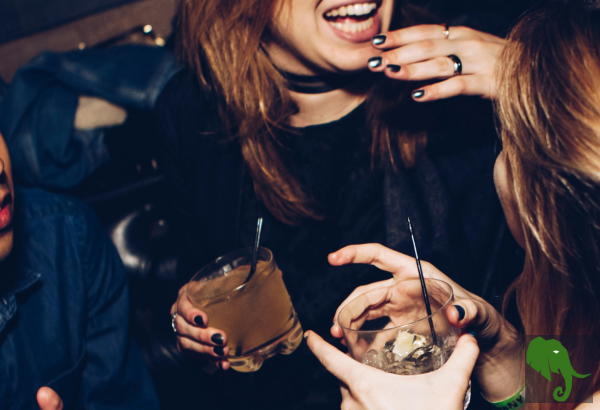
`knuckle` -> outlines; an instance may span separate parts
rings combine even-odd
[[[468,27],[464,26],[452,26],[452,30],[456,32],[458,35],[463,36],[468,36],[473,35],[476,31]]]
[[[196,329],[194,333],[194,338],[199,341],[205,343],[209,343],[210,338],[207,331],[204,329]]]
[[[457,90],[459,93],[463,93],[467,88],[468,87],[467,82],[464,77],[456,77],[456,86]]]
[[[439,87],[436,85],[432,85],[426,88],[426,94],[429,100],[430,99],[431,100],[438,99],[440,95]]]
[[[190,350],[191,345],[191,341],[187,338],[183,337],[178,337],[178,345],[180,349],[189,350]]]
[[[417,34],[421,36],[426,36],[430,34],[430,28],[429,26],[425,24],[420,24],[422,25],[415,26],[414,29]]]
[[[404,66],[403,66],[401,74],[404,74],[405,78],[410,79],[416,77],[418,74],[418,70],[416,66],[412,64]],[[381,249],[379,249],[379,253],[382,254],[385,252]]]
[[[439,72],[443,74],[452,73],[454,69],[452,61],[449,58],[445,57],[441,57],[443,58],[438,58],[434,60],[436,67]]]
[[[390,50],[392,51],[385,52],[380,55],[383,59],[383,61],[386,61],[393,64],[397,63],[399,60],[397,53],[398,53],[398,50]]]
[[[467,50],[469,50],[471,54],[476,55],[480,55],[484,49],[486,45],[485,41],[482,37],[478,36],[477,37],[469,39],[466,43]]]
[[[436,44],[432,39],[428,39],[422,41],[418,43],[419,50],[423,53],[426,54],[430,53],[435,49],[436,45]]]

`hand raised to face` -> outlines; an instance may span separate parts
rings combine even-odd
[[[413,91],[413,98],[417,101],[431,101],[461,95],[476,95],[492,99],[495,95],[494,67],[505,40],[495,36],[465,27],[456,26],[448,27],[441,25],[419,25],[389,32],[373,38],[373,46],[378,50],[384,50],[381,54],[369,60],[368,65],[373,72],[381,72],[390,78],[407,81],[441,80],[432,84]]]

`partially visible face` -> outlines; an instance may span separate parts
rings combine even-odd
[[[514,237],[521,247],[525,248],[525,241],[523,229],[514,192],[514,185],[512,175],[507,163],[505,152],[503,150],[498,157],[495,163],[494,170],[494,183],[510,230]]]
[[[12,223],[13,215],[14,193],[10,159],[8,149],[2,136],[0,134],[0,261],[5,259],[9,254],[12,249],[13,243],[13,225]]]
[[[394,0],[279,0],[280,6],[273,20],[274,39],[265,46],[273,62],[278,68],[297,74],[311,75],[326,72],[350,73],[367,69],[367,60],[380,53],[371,44],[372,37],[378,34],[389,30]]]

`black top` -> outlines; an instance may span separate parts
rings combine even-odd
[[[242,247],[252,246],[259,211],[265,218],[262,245],[272,250],[304,329],[313,329],[326,338],[336,308],[357,286],[390,277],[389,273],[367,266],[330,267],[326,255],[348,244],[379,242],[412,256],[413,252],[406,225],[406,217],[412,217],[421,259],[431,262],[467,289],[479,294],[492,292],[497,279],[494,267],[505,231],[501,210],[493,186],[492,173],[495,156],[494,138],[484,138],[477,124],[477,113],[485,112],[491,124],[491,112],[471,110],[470,100],[455,100],[451,103],[430,104],[426,111],[416,103],[398,112],[407,119],[407,126],[427,125],[429,138],[427,153],[421,156],[415,168],[396,172],[371,170],[370,138],[362,105],[338,121],[279,133],[284,162],[319,206],[325,217],[322,221],[307,220],[294,227],[283,224],[257,203],[252,183],[244,168],[238,142],[223,135],[214,97],[202,90],[190,75],[184,72],[173,78],[158,100],[159,123],[165,138],[165,168],[171,185],[181,238],[180,275],[183,283],[203,265],[221,255]],[[223,387],[196,388],[203,400],[223,408],[241,408],[253,402],[255,408],[339,408],[339,391],[336,380],[325,372],[303,345],[293,355],[269,359],[258,372],[251,375],[223,371],[199,384],[206,386],[213,382]],[[455,107],[474,116],[462,125],[453,114]],[[432,109],[441,110],[442,114],[431,116]],[[464,133],[442,132],[456,130]]]
[[[306,220],[297,226],[289,226],[276,219],[267,210],[262,210],[264,220],[264,246],[272,250],[276,261],[284,274],[284,279],[301,322],[305,329],[327,332],[339,301],[343,300],[357,285],[389,278],[390,274],[365,265],[353,265],[340,268],[330,266],[327,261],[328,254],[350,244],[374,242],[384,243],[384,227],[381,182],[371,170],[370,161],[369,142],[362,130],[364,123],[364,109],[360,107],[342,119],[331,123],[299,129],[297,134],[281,133],[282,146],[280,151],[285,163],[315,203],[315,207],[323,216],[323,220]],[[242,209],[240,240],[241,246],[252,246],[255,234],[257,202],[249,176],[244,185],[244,199]]]

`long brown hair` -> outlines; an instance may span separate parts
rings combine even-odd
[[[600,10],[591,10],[581,6],[561,5],[530,13],[514,28],[500,57],[497,75],[499,87],[496,105],[504,150],[525,237],[526,262],[523,273],[513,285],[526,335],[560,335],[562,343],[570,354],[571,362],[576,370],[593,367],[592,381],[593,393],[600,390],[599,342],[600,328],[600,128]],[[590,397],[588,378],[585,383],[574,383],[570,398],[580,402]],[[577,403],[560,404],[531,404],[532,408],[575,408]],[[528,402],[543,388],[534,384],[528,387]],[[550,389],[560,385],[557,381]]]
[[[288,224],[294,224],[305,218],[321,219],[312,201],[284,164],[278,152],[278,143],[275,131],[286,127],[286,119],[298,109],[289,95],[285,80],[271,62],[261,44],[270,34],[269,25],[277,7],[278,0],[182,0],[179,13],[178,54],[183,61],[197,76],[201,84],[207,89],[212,90],[221,98],[220,111],[229,135],[239,139],[245,164],[251,175],[257,196],[275,217]],[[394,168],[398,165],[394,158],[396,152],[404,166],[412,166],[419,150],[425,143],[424,133],[404,131],[398,121],[393,121],[400,101],[407,95],[406,84],[379,76],[379,84],[373,86],[367,101],[368,117],[373,131],[372,148],[374,164],[389,164]],[[420,9],[410,6],[395,10],[393,24],[398,25],[410,23],[432,20],[432,16]]]

